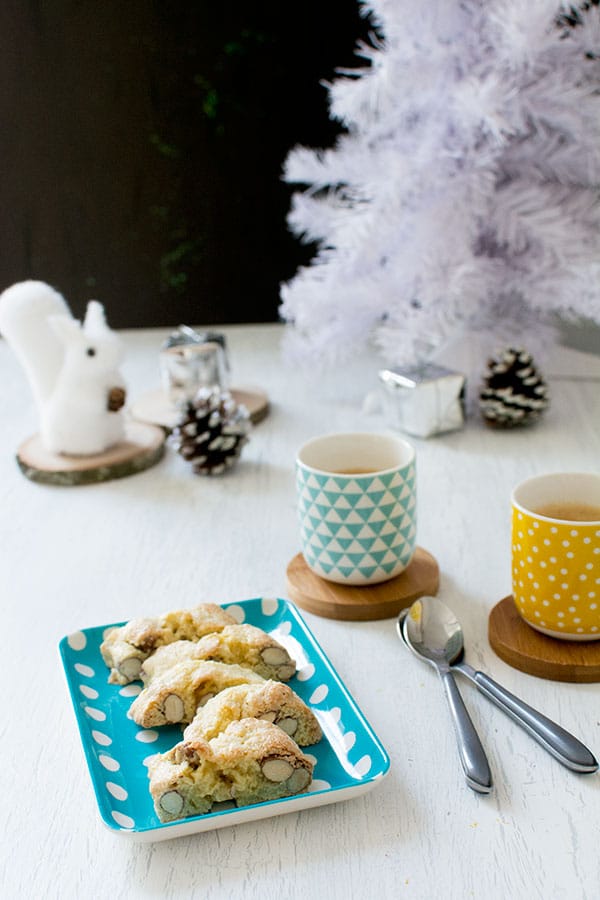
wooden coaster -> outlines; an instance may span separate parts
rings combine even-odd
[[[40,483],[64,486],[73,486],[96,483],[132,475],[145,470],[157,463],[163,456],[166,437],[164,430],[158,426],[129,421],[125,427],[127,439],[102,453],[89,456],[74,456],[51,453],[45,449],[38,434],[27,439],[18,449],[17,460],[23,474],[31,480]]]
[[[565,682],[590,683],[600,681],[600,641],[565,641],[547,636],[530,627],[520,616],[511,594],[499,602],[492,610],[489,617],[488,634],[490,644],[500,658],[513,667],[527,673],[546,679]]]
[[[434,557],[422,548],[417,547],[412,561],[405,571],[391,580],[370,586],[348,586],[328,581],[318,576],[308,567],[302,554],[297,554],[289,563],[287,569],[287,588],[290,599],[297,605],[314,614],[337,620],[368,621],[393,617],[419,597],[425,595],[436,595],[439,585],[439,567]]]
[[[147,393],[136,399],[131,406],[131,412],[134,418],[139,421],[160,426],[168,431],[172,430],[179,417],[179,412],[169,401],[165,393],[161,388]],[[252,423],[256,425],[267,416],[269,409],[269,400],[266,394],[258,389],[250,388],[231,388],[231,394],[236,402],[245,406],[248,410]]]

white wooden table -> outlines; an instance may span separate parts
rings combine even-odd
[[[349,624],[302,614],[391,756],[390,774],[377,788],[353,800],[157,844],[137,844],[106,829],[99,817],[57,651],[59,638],[78,629],[205,601],[231,601],[262,595],[285,597],[285,566],[298,550],[293,471],[295,451],[308,437],[331,431],[384,429],[382,418],[362,411],[364,396],[377,385],[377,359],[366,356],[321,379],[285,364],[280,353],[281,325],[226,327],[235,385],[255,385],[267,391],[273,404],[269,417],[257,426],[237,468],[224,479],[199,479],[171,449],[159,465],[137,476],[88,487],[61,488],[36,485],[22,477],[13,458],[16,447],[37,425],[24,376],[7,346],[0,346],[3,427],[0,512],[3,567],[2,628],[2,822],[0,896],[8,898],[112,898],[240,898],[262,900],[329,898],[538,898],[595,900],[600,894],[600,775],[578,776],[565,769],[464,681],[462,691],[489,754],[496,790],[485,798],[466,788],[438,676],[400,647],[393,620]],[[442,573],[440,593],[465,624],[467,659],[572,731],[600,755],[600,686],[556,683],[528,676],[502,663],[487,643],[487,619],[491,607],[509,592],[509,492],[517,481],[544,470],[599,470],[600,451],[600,359],[568,353],[555,355],[552,374],[579,373],[584,380],[550,379],[552,405],[543,421],[526,431],[490,431],[474,416],[461,431],[427,440],[413,439],[418,455],[419,543],[437,557]],[[132,397],[158,386],[158,348],[167,331],[123,332],[128,356],[124,370]]]

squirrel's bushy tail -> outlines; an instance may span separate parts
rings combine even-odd
[[[40,409],[52,391],[63,362],[64,348],[48,321],[51,316],[64,316],[72,318],[71,312],[63,296],[49,285],[42,281],[28,280],[13,285],[0,294],[0,333],[6,340],[18,358],[26,373],[37,404]]]

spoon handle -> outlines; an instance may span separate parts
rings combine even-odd
[[[572,770],[582,773],[592,773],[598,770],[598,762],[588,748],[569,732],[517,697],[482,672],[474,671],[473,679],[480,691],[518,723],[542,746],[564,765]]]
[[[473,790],[482,793],[489,793],[492,789],[492,778],[487,758],[477,733],[462,698],[451,671],[439,671],[453,719],[456,732],[461,763],[463,768],[467,783]]]

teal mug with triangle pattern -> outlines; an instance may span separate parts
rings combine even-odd
[[[311,570],[326,580],[348,585],[371,585],[389,580],[400,574],[411,562],[416,547],[416,483],[415,450],[407,441],[391,435],[376,433],[336,433],[315,438],[307,442],[299,451],[296,462],[296,484],[302,553]]]

